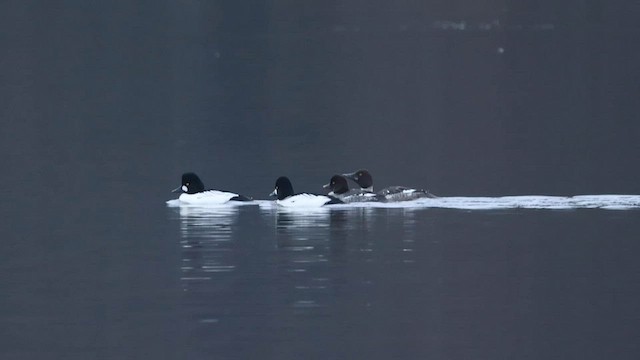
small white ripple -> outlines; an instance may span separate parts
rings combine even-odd
[[[492,197],[449,197],[427,198],[410,201],[385,203],[369,202],[329,205],[311,212],[307,209],[288,209],[284,214],[294,215],[290,220],[298,226],[308,220],[309,225],[318,226],[320,222],[318,220],[328,216],[328,210],[360,208],[404,208],[408,209],[425,208],[436,208],[474,210],[518,209],[590,209],[623,210],[640,209],[640,195],[624,194],[603,194],[595,195],[557,196],[535,195]],[[262,200],[257,200],[252,202],[262,209],[274,209],[275,206],[272,201]],[[220,211],[221,206],[217,206],[217,215],[223,217],[234,213],[233,211],[229,212]],[[168,201],[168,206],[176,206],[174,202]]]

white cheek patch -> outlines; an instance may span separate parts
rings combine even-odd
[[[184,184],[181,188],[183,192],[188,192],[188,187],[185,185]]]

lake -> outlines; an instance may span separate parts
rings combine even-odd
[[[112,3],[11,1],[0,4],[0,136],[2,199],[0,206],[0,357],[4,359],[418,359],[556,359],[639,358],[640,234],[638,85],[640,77],[636,5],[541,2],[537,5],[469,2],[389,5],[378,1],[365,8],[353,1],[314,4],[197,2]],[[302,212],[280,209],[267,199],[278,176],[289,175],[297,192],[322,192],[331,175],[368,167],[377,187],[403,185],[427,188],[441,198],[413,203],[341,206]],[[188,207],[173,202],[182,172],[197,171],[207,187],[234,191],[254,197],[256,202],[240,206]]]

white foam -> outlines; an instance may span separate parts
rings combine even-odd
[[[569,197],[555,196],[532,195],[526,196],[484,197],[454,197],[424,198],[406,202],[384,203],[362,203],[352,204],[355,206],[401,208],[440,208],[474,210],[511,209],[569,209],[636,209],[640,208],[640,195],[585,195]]]
[[[385,203],[377,202],[361,202],[323,206],[321,209],[377,208],[438,208],[472,210],[517,209],[547,209],[551,210],[564,209],[594,209],[621,210],[640,209],[640,195],[615,195],[583,195],[566,197],[560,196],[529,195],[525,196],[485,197],[452,197],[424,198],[410,201]],[[257,200],[249,202],[229,203],[216,206],[257,205],[264,209],[275,208],[275,202],[266,200]],[[173,207],[193,206],[177,200],[166,201],[168,206]]]

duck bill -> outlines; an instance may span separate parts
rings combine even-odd
[[[277,195],[277,189],[275,189],[268,195],[271,197],[276,197]]]
[[[172,190],[171,192],[174,193],[183,193],[182,186],[178,187],[177,188]]]
[[[330,184],[329,183],[324,185],[323,186],[324,189],[329,189],[330,188]]]

